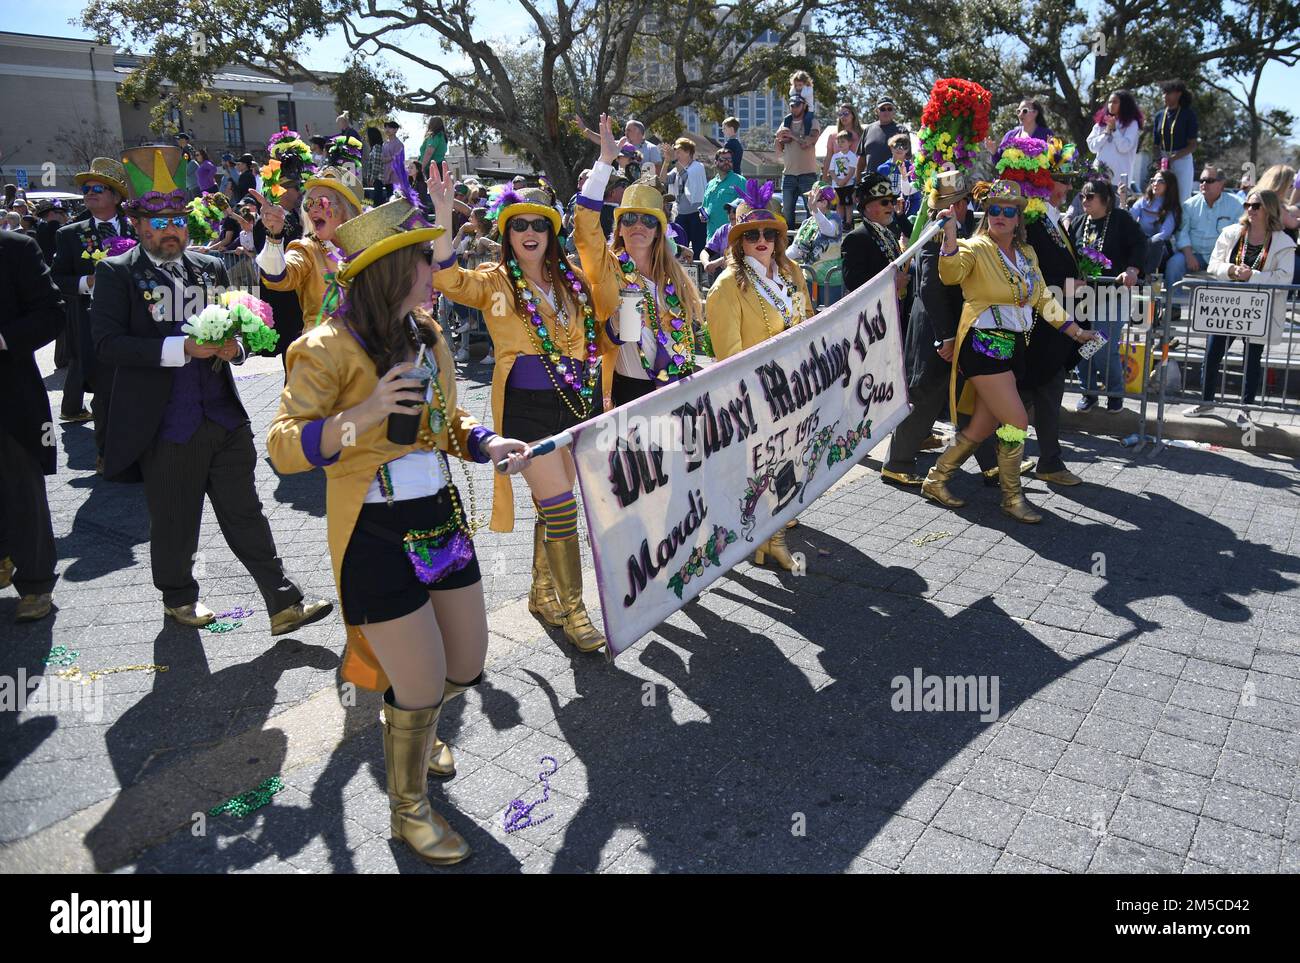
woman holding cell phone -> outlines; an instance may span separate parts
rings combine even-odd
[[[984,216],[970,240],[958,240],[952,207],[938,215],[946,219],[938,266],[942,283],[961,286],[965,300],[958,326],[949,395],[951,411],[957,413],[956,384],[959,370],[967,382],[962,401],[973,400],[974,412],[969,423],[956,434],[954,444],[943,452],[930,470],[921,490],[925,496],[950,508],[960,508],[966,503],[949,492],[947,483],[984,440],[997,431],[997,457],[1003,512],[1022,522],[1037,523],[1043,519],[1022,496],[1020,468],[1029,421],[1015,382],[1024,375],[1025,351],[1032,330],[1034,309],[1051,325],[1085,344],[1096,336],[1078,327],[1047,289],[1033,251],[1027,243],[1023,214],[1027,201],[1014,181],[996,180],[984,200]]]

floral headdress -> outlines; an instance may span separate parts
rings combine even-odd
[[[205,193],[191,200],[187,206],[190,239],[199,243],[205,243],[216,237],[217,230],[223,216],[222,211],[215,203],[215,196],[209,193]]]
[[[990,92],[977,83],[957,78],[942,78],[935,81],[921,117],[922,125],[918,133],[920,148],[914,162],[919,187],[928,193],[933,187],[933,176],[939,169],[955,169],[969,171],[973,166],[979,144],[987,138],[992,98]]]
[[[285,129],[270,137],[267,147],[271,159],[261,169],[265,193],[271,200],[278,200],[286,190],[285,184],[292,182],[299,183],[315,170],[310,148],[295,131]]]
[[[1027,199],[1025,218],[1028,223],[1045,216],[1052,187],[1051,148],[1048,142],[1038,138],[1015,136],[1005,141],[1002,155],[997,165],[997,173],[1000,178],[1018,183],[1023,197]]]

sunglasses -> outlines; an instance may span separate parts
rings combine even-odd
[[[314,196],[307,199],[304,205],[305,209],[310,212],[318,208],[320,208],[324,214],[328,216],[332,210],[332,204],[330,198],[323,196]]]
[[[1201,178],[1198,183],[1202,184],[1217,183],[1219,178]]]
[[[92,184],[90,185],[83,185],[81,189],[83,194],[83,196],[89,194],[101,194],[110,189],[101,184]]]
[[[1248,210],[1260,210],[1264,205],[1260,202],[1249,202],[1244,204],[1244,208]]]
[[[1012,219],[1018,217],[1019,209],[1014,206],[1007,206],[991,205],[986,208],[986,213],[990,218],[995,217],[1004,217]]]
[[[751,243],[757,243],[761,239],[768,242],[775,242],[779,232],[773,228],[765,228],[761,230],[756,229],[745,231],[742,235],[742,240]]]
[[[895,108],[891,106],[887,106],[878,108],[878,112],[882,113],[889,112],[894,112]]]
[[[519,217],[511,218],[510,225],[510,230],[514,233],[524,233],[530,229],[537,233],[545,234],[549,232],[550,228],[550,221],[546,218],[538,218],[528,219]]]
[[[1017,111],[1018,115],[1022,115],[1028,113],[1034,112],[1034,108],[1022,107]]]
[[[149,218],[149,223],[154,230],[165,230],[169,225],[178,228],[185,228],[188,224],[188,217],[184,215],[176,215],[169,217],[155,217]]]
[[[620,226],[630,228],[635,226],[639,223],[648,228],[653,228],[659,226],[659,220],[657,216],[652,214],[630,212],[626,212],[620,216],[619,221]]]
[[[422,247],[419,252],[422,257],[428,265],[433,266],[434,262],[434,253],[431,247]]]

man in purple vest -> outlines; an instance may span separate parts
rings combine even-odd
[[[248,420],[229,367],[244,362],[244,348],[236,338],[223,344],[200,344],[181,329],[229,283],[220,259],[187,252],[188,234],[181,153],[176,147],[150,146],[128,150],[123,157],[130,198],[125,207],[137,231],[140,243],[128,252],[102,260],[96,268],[91,321],[97,352],[117,369],[105,451],[105,478],[120,481],[143,480],[150,521],[150,542],[154,583],[163,595],[164,613],[185,626],[203,626],[215,620],[215,614],[198,600],[199,588],[193,574],[205,495],[210,498],[220,529],[232,551],[255,579],[271,617],[272,635],[283,635],[327,616],[333,608],[329,601],[308,601],[285,572],[255,488],[256,453]]]

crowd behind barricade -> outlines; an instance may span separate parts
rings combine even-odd
[[[1084,152],[1053,133],[1037,100],[1020,102],[1017,125],[986,147],[987,180],[941,168],[900,122],[893,99],[880,97],[868,126],[843,102],[825,149],[811,76],[791,75],[787,113],[773,136],[780,183],[741,177],[740,121],[727,117],[709,171],[692,137],[661,144],[640,120],[574,122],[599,151],[571,199],[560,199],[544,177],[492,185],[448,168],[446,128],[434,117],[409,157],[394,120],[357,131],[344,113],[333,136],[303,138],[284,128],[268,142],[265,159],[212,155],[185,136],[95,159],[74,177],[81,202],[29,201],[15,186],[5,187],[0,263],[0,587],[17,587],[19,622],[51,615],[57,560],[44,479],[56,470],[57,449],[46,441],[52,413],[34,353],[57,337],[55,364],[66,370],[59,421],[93,422],[98,472],[107,481],[143,481],[153,575],[165,617],[185,626],[209,626],[217,616],[201,602],[194,562],[205,498],[211,501],[223,537],[257,584],[277,636],[328,617],[335,603],[306,597],[280,559],[254,482],[257,448],[231,371],[253,354],[280,355],[286,384],[266,445],[277,472],[325,470],[329,548],[348,641],[342,677],[384,695],[384,743],[393,833],[429,862],[455,863],[469,854],[465,840],[427,803],[425,778],[455,774],[453,753],[436,732],[443,704],[481,680],[488,632],[474,542],[476,501],[471,478],[463,499],[448,458],[498,464],[489,504],[492,531],[514,529],[513,475],[520,474],[536,509],[529,610],[585,653],[607,644],[584,606],[574,462],[565,449],[529,456],[528,447],[802,324],[839,297],[885,275],[897,300],[912,411],[893,433],[881,477],[955,510],[961,465],[973,456],[1008,516],[1030,525],[1044,520],[1023,495],[1022,473],[1059,486],[1083,484],[1065,461],[1058,424],[1068,371],[1077,371],[1083,408],[1124,406],[1119,344],[1129,313],[1101,296],[1080,310],[1077,291],[1126,290],[1161,272],[1169,284],[1197,271],[1227,282],[1289,284],[1295,273],[1296,171],[1279,165],[1234,193],[1212,165],[1189,190],[1198,129],[1184,85],[1170,83],[1150,129],[1161,159],[1140,193],[1135,149],[1146,119],[1128,91],[1116,91],[1098,112]],[[490,369],[492,430],[457,405],[457,376],[477,364]],[[1212,336],[1206,349],[1204,406],[1211,405],[1228,338]],[[796,568],[782,529],[756,548],[754,562]],[[1259,345],[1250,345],[1242,395],[1249,402],[1259,389]],[[942,224],[908,261],[901,256],[930,221]],[[1035,427],[1037,459],[1024,460],[1029,426]],[[935,426],[947,418],[957,431],[947,446]],[[1287,324],[1284,310],[1271,320],[1270,338]],[[918,459],[943,449],[923,473]]]

